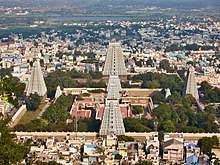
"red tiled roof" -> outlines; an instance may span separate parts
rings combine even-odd
[[[72,117],[81,118],[90,118],[91,116],[91,110],[79,110],[77,111],[73,111],[72,116]]]
[[[129,105],[120,105],[120,110],[123,118],[127,118],[132,116],[132,113],[129,107]],[[105,110],[104,104],[100,104],[98,108],[96,110],[96,119],[101,119],[102,120],[104,113],[104,108]]]

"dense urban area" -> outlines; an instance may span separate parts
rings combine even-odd
[[[133,1],[81,0],[64,0],[62,6],[58,0],[42,0],[38,2],[14,0],[6,1],[0,0],[0,145],[0,165],[18,164],[35,165],[70,165],[74,164],[90,165],[94,164],[153,165],[183,165],[220,165],[220,159],[220,9],[220,4],[217,0],[203,1],[185,0],[181,2],[174,0],[155,1],[141,0]]]

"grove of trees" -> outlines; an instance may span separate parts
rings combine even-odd
[[[217,124],[214,122],[216,117],[220,115],[217,110],[207,106],[204,112],[198,110],[195,99],[190,95],[184,96],[184,83],[180,78],[175,75],[170,75],[155,73],[144,73],[133,77],[132,80],[142,81],[142,88],[162,88],[162,91],[153,93],[152,96],[154,103],[158,104],[151,114],[152,118],[150,119],[146,119],[128,118],[124,119],[124,123],[126,131],[137,132],[147,132],[156,130],[164,132],[219,132]],[[66,120],[70,118],[69,113],[74,97],[74,96],[69,95],[67,96],[62,96],[46,110],[40,119],[36,119],[25,125],[19,125],[15,128],[18,130],[35,131],[42,131],[46,130],[57,131],[75,131],[74,122],[66,124]],[[89,73],[91,74],[81,73],[73,70],[67,72],[57,71],[49,75],[46,80],[49,90],[54,90],[56,86],[62,84],[62,87],[78,87],[83,84],[77,83],[77,79],[85,79],[87,83],[86,86],[91,86],[95,85],[90,81],[92,77],[100,78],[100,73]],[[101,121],[93,119],[78,119],[78,131],[94,131],[98,132],[100,127]],[[211,87],[208,83],[204,82],[201,85],[200,92],[203,93],[203,99],[210,102],[214,100],[217,101],[219,89]],[[133,106],[131,111],[135,114],[140,114],[144,111],[143,107],[137,106]],[[165,98],[165,89],[170,87],[171,95],[167,98]],[[208,97],[213,94],[216,97]],[[38,99],[33,96],[33,98]]]
[[[36,94],[31,94],[30,96],[26,97],[25,96],[25,101],[27,109],[27,110],[31,111],[35,111],[39,106],[42,99],[41,97]]]
[[[211,151],[213,147],[218,147],[219,145],[219,140],[217,136],[212,136],[214,137],[204,137],[198,140],[198,145],[200,148],[200,152],[203,152],[201,153],[206,154],[210,156],[211,155]]]
[[[132,108],[132,112],[134,115],[141,114],[144,112],[144,107],[142,106],[141,106],[136,105],[132,106],[131,110]]]
[[[201,86],[199,90],[203,95],[202,100],[203,101],[206,103],[219,103],[220,101],[220,89],[216,87],[212,87],[209,83],[208,85],[208,82],[205,81],[201,83]]]
[[[59,85],[62,87],[60,88],[65,88],[84,87],[106,87],[106,83],[105,82],[101,80],[102,76],[101,72],[93,72],[85,73],[79,72],[73,69],[74,70],[64,72],[59,70],[49,74],[45,79],[46,84],[48,92],[48,97],[53,98],[57,87]]]
[[[177,92],[181,94],[183,93],[184,83],[184,82],[175,75],[171,75],[156,73],[149,72],[145,73],[133,76],[132,79],[133,80],[141,80],[142,82],[141,88],[163,88],[161,89],[171,88],[169,89],[173,92]]]
[[[20,80],[18,78],[12,77],[11,73],[10,75],[10,70],[6,69],[0,69],[0,96],[4,98],[10,103],[16,107],[18,108],[19,104],[19,98],[23,98],[24,96],[25,84],[20,82]]]
[[[24,159],[26,155],[29,151],[29,147],[22,144],[16,143],[14,140],[14,134],[11,133],[11,130],[7,127],[8,121],[6,120],[2,120],[1,118],[0,123],[0,164],[4,165],[15,164],[20,163],[22,159]]]
[[[32,120],[31,122],[26,124],[27,125],[17,125],[15,128],[16,130],[21,131],[63,131],[65,128],[66,124],[66,120],[70,117],[69,115],[69,111],[71,108],[73,100],[74,97],[71,95],[65,96],[63,95],[59,97],[54,104],[53,104],[43,113],[42,118]]]
[[[144,131],[154,131],[155,127],[154,123],[157,123],[157,130],[165,132],[219,132],[218,125],[214,122],[216,117],[220,116],[217,110],[211,107],[206,107],[204,112],[199,110],[197,106],[196,101],[191,95],[184,96],[184,88],[185,84],[180,78],[175,75],[170,75],[155,73],[146,73],[137,75],[132,78],[134,80],[142,80],[142,88],[151,88],[153,83],[153,88],[162,88],[162,91],[152,93],[152,98],[154,103],[158,104],[158,107],[153,110],[152,116],[152,120],[142,119],[131,119],[133,118],[124,119],[125,127],[127,131],[143,132]],[[203,95],[202,100],[208,102],[218,102],[218,95],[220,90],[218,88],[214,88],[204,81],[201,85],[200,91]],[[170,87],[171,95],[167,98],[165,98],[165,89]]]

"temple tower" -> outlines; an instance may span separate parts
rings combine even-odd
[[[199,100],[199,96],[198,92],[197,85],[195,78],[195,70],[193,66],[190,66],[188,70],[188,74],[186,88],[186,93],[185,93],[186,95],[189,94],[193,96],[196,100]]]
[[[59,98],[62,94],[62,91],[59,85],[58,85],[56,89],[55,96],[55,100]]]
[[[31,75],[27,84],[26,88],[25,92],[26,90],[26,96],[30,96],[31,94],[35,94],[35,93],[40,96],[45,96],[47,92],[47,90],[43,75],[40,64],[39,60],[37,60],[33,63],[32,72],[31,70]]]
[[[109,46],[107,52],[107,56],[105,62],[104,68],[103,75],[108,76],[112,75],[125,76],[127,75],[127,71],[125,65],[123,54],[121,46],[121,44],[116,42],[112,42],[114,43],[109,43]]]
[[[121,135],[125,134],[125,130],[122,116],[119,105],[120,94],[121,88],[120,80],[118,76],[111,76],[110,74],[108,86],[107,90],[108,92],[105,105],[105,109],[103,119],[101,124],[100,135],[113,135],[111,134],[117,135]]]

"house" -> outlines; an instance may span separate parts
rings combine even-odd
[[[166,137],[165,135],[164,139],[163,150],[163,159],[165,162],[174,163],[181,163],[183,160],[184,151],[183,142],[183,138],[177,137],[178,138],[172,137]]]
[[[154,134],[147,139],[146,145],[145,149],[147,157],[146,156],[147,160],[149,160],[155,165],[159,165],[159,144],[158,133],[156,133]]]

